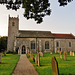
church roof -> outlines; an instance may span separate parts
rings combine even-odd
[[[53,36],[54,34],[54,38],[59,38],[62,39],[60,38],[65,39],[75,39],[75,36],[72,34],[58,34],[54,33]]]
[[[24,38],[22,37],[27,38],[25,37],[30,38],[53,38],[54,37],[50,31],[29,31],[23,30],[19,30],[19,36],[16,36],[19,38],[20,37]]]

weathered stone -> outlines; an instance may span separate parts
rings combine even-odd
[[[33,62],[35,62],[34,56],[33,58]]]
[[[38,66],[40,66],[40,54],[38,52]]]
[[[62,55],[60,55],[61,60],[62,59]]]
[[[52,54],[52,52],[49,53]]]
[[[30,53],[30,56],[33,61],[33,53]]]
[[[61,56],[61,52],[60,50],[60,54]]]
[[[35,63],[37,63],[37,54],[35,57]]]
[[[43,53],[41,52],[39,52],[41,57],[43,57]]]
[[[6,51],[4,51],[4,56],[6,56]]]
[[[55,57],[54,58],[53,56],[51,61],[52,67],[53,75],[59,75],[58,64],[58,63]]]
[[[72,51],[70,51],[70,56],[72,56]]]
[[[67,58],[67,54],[64,50],[64,60],[67,60],[66,56]]]
[[[72,53],[72,56],[74,56],[74,50]]]
[[[2,53],[0,53],[0,62],[1,64]]]

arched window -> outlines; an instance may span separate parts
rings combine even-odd
[[[31,49],[35,49],[35,42],[33,41],[31,41]]]
[[[56,47],[59,47],[59,42],[56,42]]]
[[[69,42],[69,47],[71,47],[71,42]]]
[[[49,49],[49,41],[46,41],[45,44],[45,49]]]

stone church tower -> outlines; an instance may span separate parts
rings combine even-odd
[[[17,17],[10,17],[10,16],[9,14],[9,18],[8,22],[9,20],[8,25],[8,39],[7,50],[9,51],[14,50],[15,45],[16,43],[15,44],[16,38],[17,34],[18,36],[19,26],[19,16]]]

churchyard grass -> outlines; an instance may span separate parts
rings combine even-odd
[[[14,70],[15,67],[19,59],[20,55],[13,54],[15,55],[11,54],[7,54],[5,57],[3,54],[2,59],[0,66],[0,75],[11,75]]]
[[[72,75],[75,75],[75,56],[70,56],[68,52],[67,56],[67,60],[65,62],[64,59],[64,55],[62,52],[62,59],[60,59],[60,54],[56,53],[58,54],[53,53],[51,56],[50,53],[44,53],[44,57],[40,57],[40,65],[42,66],[38,67],[36,63],[35,65],[35,61],[34,63],[31,58],[28,57],[30,61],[34,66],[36,70],[39,74],[40,75],[52,75],[52,69],[51,60],[52,56],[55,56],[57,60],[58,64],[59,72],[60,75],[62,74],[67,75],[69,75],[70,72]],[[36,55],[38,54],[33,54],[34,58],[35,56]]]

